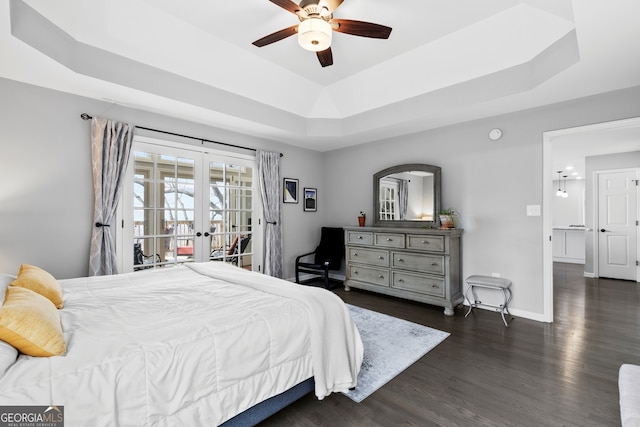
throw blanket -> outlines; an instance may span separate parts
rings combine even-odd
[[[301,302],[305,305],[312,319],[311,344],[313,371],[315,382],[315,394],[320,400],[334,392],[346,392],[357,385],[357,377],[362,363],[364,351],[360,335],[348,312],[346,305],[334,294],[323,289],[290,284],[279,279],[263,275],[257,275],[252,272],[227,265],[221,268],[211,263],[185,264],[190,268],[204,275],[228,282],[250,287]]]

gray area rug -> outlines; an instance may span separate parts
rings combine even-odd
[[[358,386],[344,395],[359,403],[427,353],[450,335],[449,333],[362,308],[347,304],[350,314],[360,333],[364,347],[364,358],[361,370],[358,377]]]

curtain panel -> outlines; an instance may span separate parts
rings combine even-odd
[[[281,216],[280,202],[281,198],[280,187],[280,175],[279,171],[280,161],[280,153],[257,150],[257,165],[259,177],[259,182],[265,220],[265,248],[264,273],[271,276],[282,278],[283,274],[283,250]]]
[[[92,166],[94,190],[94,217],[91,241],[89,267],[89,276],[108,275],[117,273],[114,231],[112,225],[115,216],[123,180],[130,155],[135,125],[117,122],[101,118],[93,117],[91,124]]]
[[[399,188],[398,192],[399,200],[399,210],[400,220],[407,220],[408,202],[408,190],[409,184],[408,180],[404,179],[399,179]]]

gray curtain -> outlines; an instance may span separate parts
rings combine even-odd
[[[399,179],[399,188],[398,192],[399,200],[399,212],[400,220],[406,220],[407,213],[408,207],[408,181],[404,179]]]
[[[257,165],[259,181],[265,219],[265,260],[264,273],[271,276],[282,278],[283,272],[283,251],[282,232],[280,204],[281,199],[279,166],[280,162],[280,153],[269,152],[257,150]]]
[[[108,275],[117,273],[113,224],[123,180],[130,154],[134,130],[134,125],[121,123],[101,118],[93,118],[91,124],[92,167],[93,171],[94,195],[94,217],[90,251],[89,276]]]

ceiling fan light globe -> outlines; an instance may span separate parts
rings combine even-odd
[[[326,50],[331,46],[332,36],[332,27],[328,22],[320,18],[310,18],[301,22],[298,27],[298,41],[301,47],[307,50],[316,52]]]

